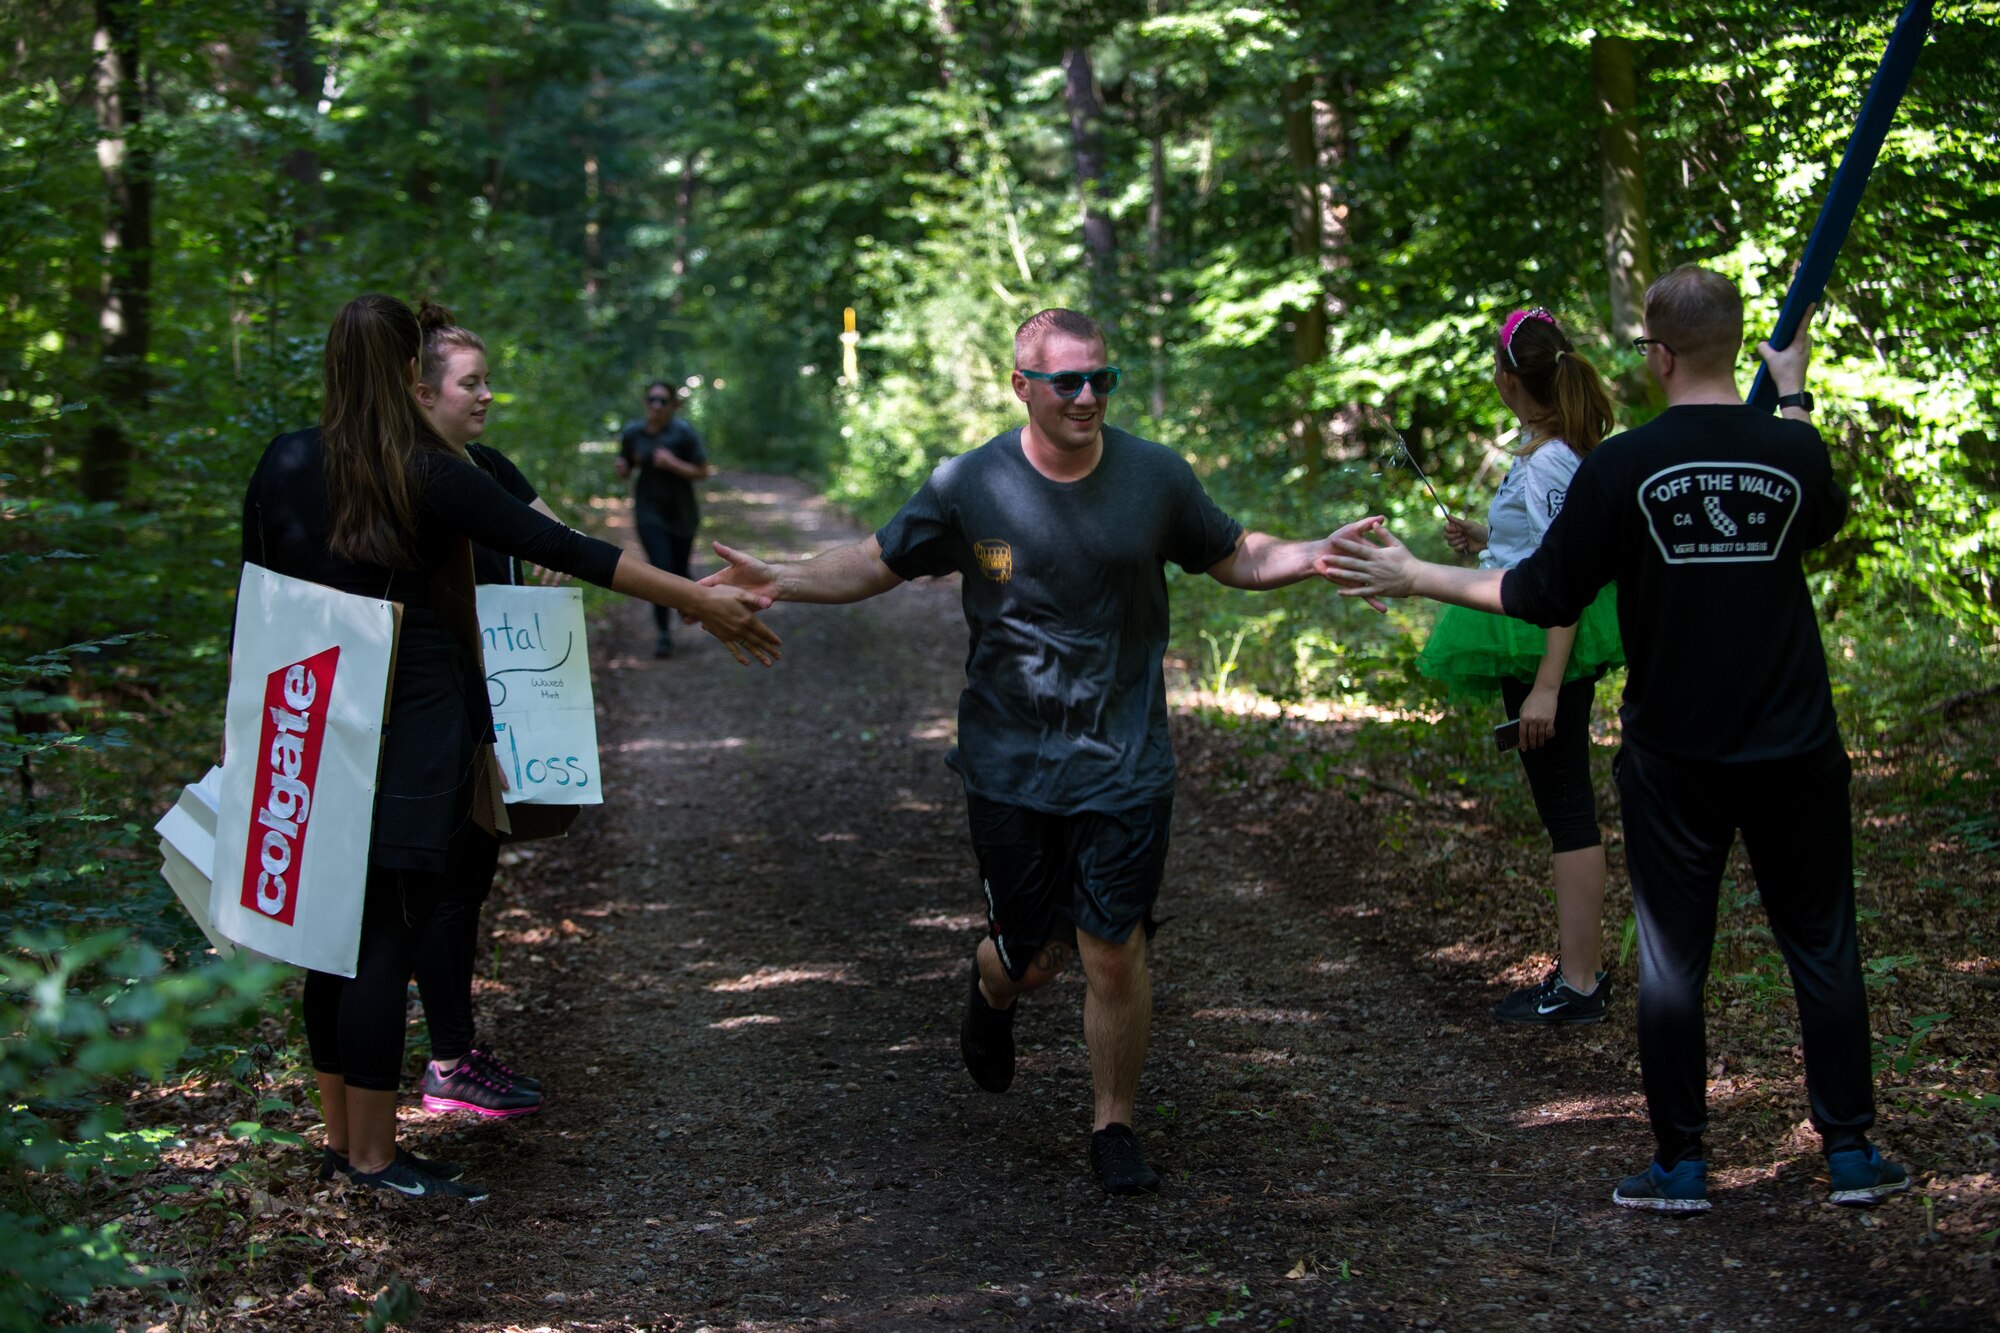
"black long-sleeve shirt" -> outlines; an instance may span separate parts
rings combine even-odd
[[[442,452],[420,451],[413,460],[416,500],[415,568],[398,570],[346,560],[330,551],[331,510],[327,494],[321,431],[313,428],[276,437],[267,448],[252,477],[244,502],[242,555],[246,561],[342,590],[417,607],[430,607],[430,580],[441,568],[456,539],[462,536],[481,546],[609,587],[620,553],[616,547],[555,522],[512,497],[478,466]]]
[[[1583,460],[1539,551],[1505,575],[1501,595],[1507,614],[1546,627],[1573,624],[1604,583],[1617,581],[1620,627],[1629,669],[1621,714],[1626,740],[1648,752],[1699,761],[1746,762],[1788,757],[1812,751],[1838,736],[1822,642],[1800,561],[1803,552],[1829,540],[1845,522],[1847,503],[1816,428],[1742,405],[1682,405],[1606,441]]]
[[[479,442],[467,445],[467,452],[474,462],[514,499],[531,506],[539,497],[533,486],[513,462],[497,449]],[[476,584],[512,585],[521,582],[518,563],[514,558],[475,542],[472,551]]]

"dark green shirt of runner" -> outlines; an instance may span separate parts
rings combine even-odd
[[[903,579],[959,572],[970,639],[956,748],[946,758],[974,795],[1053,813],[1125,810],[1170,792],[1174,777],[1162,665],[1169,625],[1165,564],[1171,561],[1190,573],[1204,572],[1232,552],[1244,529],[1211,501],[1187,461],[1163,446],[1106,426],[1101,460],[1091,474],[1075,482],[1050,481],[1025,459],[1019,427],[941,465],[877,536],[885,564]]]

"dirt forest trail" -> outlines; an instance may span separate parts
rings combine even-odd
[[[1184,764],[1154,967],[1157,1011],[1137,1130],[1167,1185],[1156,1199],[1107,1201],[1085,1170],[1090,1086],[1074,977],[1025,1002],[1020,1077],[1003,1098],[980,1093],[961,1068],[955,1039],[970,951],[982,926],[959,781],[944,765],[965,646],[955,586],[915,585],[853,608],[782,607],[771,617],[787,656],[774,671],[737,669],[711,639],[683,630],[677,657],[656,663],[644,610],[623,606],[597,630],[597,693],[610,803],[512,869],[492,917],[499,975],[480,1000],[502,1053],[548,1080],[542,1114],[441,1137],[496,1193],[475,1209],[398,1217],[398,1266],[423,1279],[423,1329],[1374,1328],[1932,1328],[1894,1275],[1868,1271],[1865,1228],[1911,1225],[1912,1200],[1885,1224],[1827,1208],[1805,1143],[1782,1172],[1722,1172],[1716,1213],[1688,1221],[1622,1212],[1607,1195],[1647,1150],[1627,1001],[1602,1027],[1561,1032],[1495,1030],[1448,942],[1399,912],[1420,869],[1382,850],[1384,811],[1398,800],[1321,797],[1303,814],[1291,797],[1222,782],[1224,746],[1177,718]],[[704,534],[761,552],[806,553],[861,535],[795,481],[734,475],[715,482]]]

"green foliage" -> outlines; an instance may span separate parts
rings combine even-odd
[[[80,1303],[99,1287],[140,1285],[178,1276],[151,1263],[118,1224],[96,1222],[107,1198],[132,1189],[132,1182],[155,1164],[171,1130],[126,1128],[118,1088],[134,1079],[157,1081],[201,1051],[195,1042],[229,1042],[253,1018],[278,969],[239,961],[169,972],[159,952],[115,930],[67,942],[55,934],[16,934],[0,962],[0,1168],[7,1184],[0,1194],[0,1330],[38,1329],[64,1305]]]

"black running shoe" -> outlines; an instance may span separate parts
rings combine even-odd
[[[657,659],[667,659],[672,657],[674,652],[673,640],[667,631],[662,631],[657,635],[653,655]]]
[[[521,1074],[497,1059],[489,1052],[479,1048],[471,1048],[463,1058],[465,1062],[472,1064],[490,1077],[511,1083],[516,1088],[524,1091],[539,1093],[543,1091],[543,1083],[540,1079]]]
[[[1525,1025],[1556,1025],[1596,1023],[1603,1020],[1612,992],[1612,984],[1606,973],[1598,972],[1596,988],[1587,996],[1568,985],[1558,964],[1540,984],[1514,991],[1492,1009],[1493,1017],[1501,1022]]]
[[[1145,1160],[1133,1130],[1126,1124],[1114,1123],[1093,1133],[1090,1150],[1091,1166],[1102,1188],[1111,1195],[1124,1196],[1159,1192],[1160,1176]]]
[[[450,1072],[440,1071],[435,1061],[427,1063],[421,1083],[423,1109],[434,1112],[467,1111],[489,1118],[508,1118],[535,1113],[541,1109],[542,1094],[522,1089],[498,1076],[491,1076],[469,1062],[462,1060]]]
[[[1707,1196],[1705,1162],[1698,1159],[1683,1159],[1670,1170],[1663,1169],[1655,1161],[1644,1171],[1622,1181],[1614,1190],[1612,1201],[1622,1207],[1669,1212],[1706,1212],[1712,1207]]]
[[[997,1011],[986,1000],[981,989],[979,967],[975,959],[969,998],[961,1029],[961,1052],[965,1065],[977,1084],[985,1090],[996,1094],[1005,1092],[1013,1080],[1015,1069],[1014,1017],[1019,1004]]]
[[[463,1176],[465,1168],[457,1163],[441,1159],[428,1159],[399,1148],[397,1158],[408,1162],[414,1169],[445,1181],[456,1181]],[[323,1158],[316,1174],[319,1182],[331,1181],[335,1175],[347,1176],[352,1174],[352,1166],[347,1156],[328,1147],[323,1148]]]
[[[1882,1158],[1877,1148],[1871,1147],[1833,1152],[1827,1158],[1831,1201],[1837,1204],[1866,1207],[1875,1205],[1890,1195],[1910,1189],[1910,1180],[1906,1169]]]
[[[387,1169],[372,1173],[350,1170],[345,1178],[354,1187],[389,1190],[413,1198],[456,1198],[471,1202],[483,1201],[490,1194],[486,1189],[459,1181],[448,1181],[414,1168],[408,1153],[399,1153]]]

